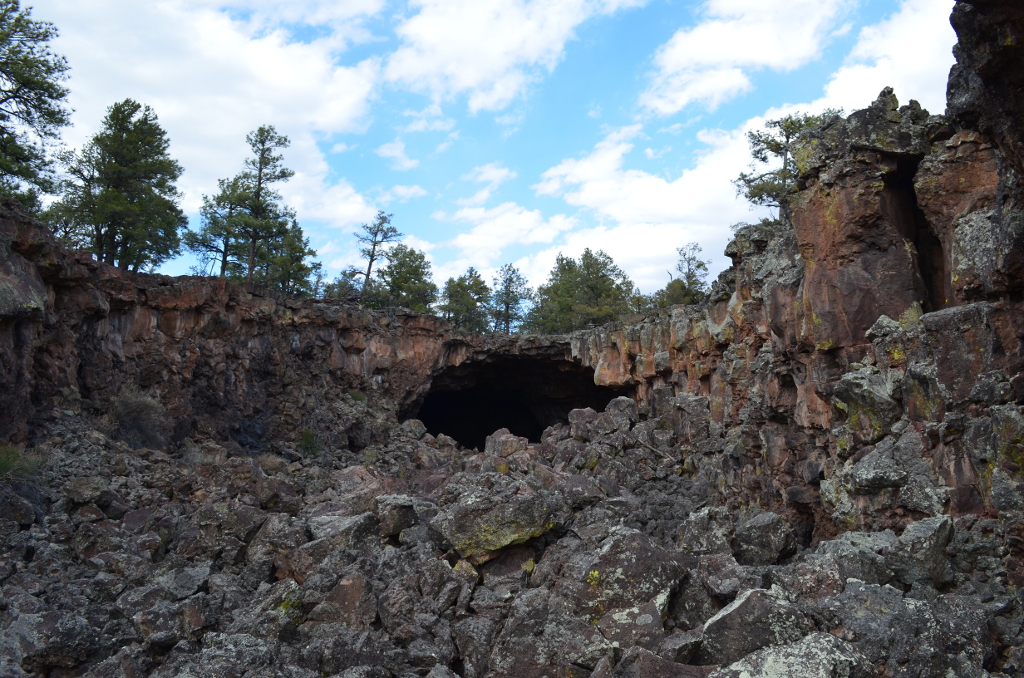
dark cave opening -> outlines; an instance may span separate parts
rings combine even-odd
[[[501,428],[538,443],[545,427],[568,422],[568,413],[573,409],[591,407],[600,412],[615,396],[630,395],[629,389],[616,389],[595,385],[593,371],[570,362],[543,357],[525,356],[508,356],[478,362],[466,363],[447,369],[434,379],[427,394],[400,413],[400,419],[419,418],[432,435],[446,434],[468,449],[483,450],[486,437]]]
[[[917,254],[919,271],[925,290],[924,311],[937,311],[953,304],[952,282],[947,257],[941,242],[932,230],[924,214],[918,205],[913,183],[920,160],[916,158],[900,157],[897,164],[897,170],[887,176],[885,181],[889,195],[889,217],[898,227],[905,238],[914,244]]]

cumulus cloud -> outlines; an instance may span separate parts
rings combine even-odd
[[[935,114],[945,110],[946,84],[949,70],[955,61],[951,50],[957,38],[949,22],[954,0],[904,0],[892,14],[880,23],[863,28],[844,66],[832,75],[826,87],[825,95],[818,103],[823,106],[843,107],[849,110],[861,108],[874,99],[883,86],[892,86],[896,94],[904,101],[914,98]]]
[[[263,26],[275,26],[284,23],[318,26],[327,25],[336,30],[353,31],[355,26],[361,26],[361,19],[377,14],[384,7],[384,0],[307,0],[283,3],[278,0],[192,0],[193,6],[219,10],[226,10],[248,14],[250,22]]]
[[[412,0],[409,4],[418,11],[402,21],[395,31],[404,43],[389,57],[385,71],[387,79],[440,99],[468,93],[470,111],[503,109],[544,72],[550,72],[562,57],[565,43],[573,37],[575,27],[593,15],[611,13],[621,8],[639,6],[647,0]]]
[[[464,180],[488,184],[471,197],[458,200],[457,204],[465,206],[483,205],[501,184],[518,176],[515,172],[503,166],[499,163],[489,163],[489,164],[477,167],[467,174],[460,177]]]
[[[810,103],[778,106],[732,130],[702,130],[697,137],[706,147],[693,166],[672,180],[627,167],[627,157],[644,128],[639,124],[612,130],[588,155],[567,159],[543,173],[534,189],[538,194],[558,197],[595,215],[599,226],[575,229],[554,246],[527,256],[517,262],[535,284],[544,280],[558,252],[577,257],[584,248],[606,249],[646,292],[664,286],[676,258],[674,248],[692,241],[702,245],[705,256],[713,260],[712,272],[722,269],[728,262],[720,254],[729,237],[728,224],[760,218],[736,193],[731,180],[751,162],[744,132],[762,127],[765,121],[796,111],[818,111],[826,107],[844,107],[848,111],[868,105],[884,85],[892,84],[905,100],[914,97],[934,111],[943,109],[946,75],[953,60],[949,53],[956,39],[947,22],[952,1],[903,0],[890,17],[862,29],[846,63],[830,78],[822,97]],[[675,125],[658,131],[676,133],[683,128]],[[671,245],[651,249],[651,242]]]
[[[511,245],[519,244],[526,245],[551,243],[562,233],[570,230],[578,225],[577,220],[569,216],[558,214],[546,219],[539,210],[531,210],[513,202],[507,202],[490,209],[479,207],[466,207],[459,210],[450,218],[454,221],[469,224],[471,229],[458,235],[446,244],[455,247],[459,252],[458,257],[444,266],[443,272],[456,274],[471,265],[483,271],[491,271],[504,250]],[[445,218],[440,214],[434,216]]]
[[[647,293],[661,287],[668,281],[664,270],[673,268],[676,258],[675,248],[690,242],[698,242],[720,270],[727,262],[721,254],[730,235],[728,224],[756,218],[747,204],[737,196],[731,181],[750,161],[744,131],[760,123],[759,118],[733,131],[704,130],[697,137],[706,147],[692,167],[673,180],[642,171],[625,167],[626,157],[634,147],[633,140],[643,133],[639,124],[613,130],[584,157],[567,159],[543,173],[540,182],[533,187],[538,194],[557,197],[593,213],[600,225],[593,228],[577,230],[565,237],[564,244],[536,254],[530,264],[534,272],[550,265],[559,250],[570,256],[578,255],[586,247],[606,250]]]
[[[375,152],[378,156],[392,160],[392,169],[400,171],[404,171],[412,169],[419,165],[419,160],[410,158],[406,155],[404,142],[400,138],[396,138],[393,142],[386,143],[377,148]]]
[[[679,29],[668,42],[659,48],[654,58],[655,72],[650,86],[640,97],[640,104],[654,114],[663,116],[676,113],[692,103],[700,103],[711,109],[753,88],[750,72],[765,68],[784,72],[802,66],[819,55],[825,42],[845,10],[853,5],[853,0],[709,0],[703,5],[701,20],[694,26]]]
[[[403,132],[447,131],[451,130],[455,125],[455,120],[444,116],[442,109],[438,104],[434,103],[419,111],[404,111],[403,116],[413,118],[412,122],[402,128]]]
[[[287,183],[279,186],[285,202],[295,209],[300,218],[318,221],[329,227],[352,231],[357,224],[372,220],[377,210],[376,206],[345,179],[329,182],[324,171],[314,171],[313,173],[299,172]]]
[[[386,203],[396,200],[402,203],[408,202],[408,200],[426,196],[428,192],[418,185],[413,185],[409,186],[403,185],[395,185],[388,191],[381,196],[380,201]]]
[[[455,141],[459,139],[460,135],[459,130],[449,133],[445,141],[439,144],[435,149],[434,153],[437,154],[443,153],[451,147]]]
[[[178,185],[184,193],[183,209],[197,212],[203,194],[216,190],[216,179],[237,174],[249,152],[243,137],[261,124],[274,124],[294,145],[284,153],[287,165],[308,176],[321,175],[309,182],[293,181],[311,190],[332,189],[321,174],[327,169],[316,141],[326,135],[364,130],[369,101],[379,76],[379,62],[372,58],[350,65],[338,65],[336,57],[363,20],[382,6],[377,0],[351,0],[347,2],[315,2],[289,9],[264,0],[229,5],[239,11],[232,13],[220,11],[223,3],[210,0],[187,0],[175,3],[122,0],[39,0],[33,2],[35,18],[54,21],[62,33],[53,46],[55,52],[67,56],[72,67],[71,94],[74,127],[64,133],[65,142],[78,147],[97,131],[109,104],[130,97],[153,107],[170,138],[170,152],[186,169]],[[293,40],[287,31],[273,21],[329,21],[332,29],[327,37],[303,42]],[[310,194],[295,202],[314,204],[320,199]]]

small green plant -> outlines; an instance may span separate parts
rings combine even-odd
[[[350,397],[357,402],[366,402],[367,398],[365,394],[358,390],[350,390],[349,393]]]
[[[0,479],[11,478],[26,478],[35,474],[40,464],[39,458],[31,454],[26,453],[14,445],[0,445]]]
[[[109,415],[113,423],[111,434],[115,439],[125,442],[134,449],[145,448],[159,449],[164,447],[170,429],[163,405],[151,397],[134,388],[124,389],[113,401]]]
[[[305,455],[309,455],[317,453],[321,447],[316,433],[310,428],[305,428],[300,432],[298,444],[298,448],[301,453]]]

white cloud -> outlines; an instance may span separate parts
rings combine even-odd
[[[544,72],[550,72],[562,57],[565,43],[573,37],[575,27],[593,15],[611,13],[620,8],[639,6],[647,0],[411,0],[409,5],[419,11],[401,22],[396,31],[404,44],[389,57],[385,72],[389,81],[400,83],[438,99],[468,93],[470,111],[503,109]]]
[[[645,156],[649,159],[656,159],[662,156],[671,151],[671,147],[665,147],[661,149],[656,151],[651,148],[646,148],[644,151]]]
[[[863,28],[845,65],[832,75],[823,98],[817,103],[821,106],[845,107],[847,111],[862,108],[872,101],[884,86],[892,86],[898,97],[905,102],[914,97],[933,113],[944,112],[948,71],[955,61],[951,50],[957,38],[949,22],[954,0],[904,0],[893,14],[880,23]]]
[[[354,145],[350,145],[343,142],[340,142],[333,145],[331,149],[331,153],[334,154],[343,153],[352,150],[357,147]]]
[[[385,203],[397,200],[402,203],[408,202],[408,200],[426,196],[428,192],[418,185],[413,185],[409,186],[403,185],[395,185],[388,191],[381,196],[380,201]]]
[[[494,264],[505,248],[514,244],[541,244],[553,242],[558,235],[577,226],[577,222],[574,218],[561,214],[545,219],[539,210],[530,210],[513,202],[507,202],[490,209],[479,207],[466,207],[459,210],[452,216],[453,220],[473,225],[469,231],[459,234],[449,242],[460,251],[459,259],[449,263],[447,269],[458,270],[470,265],[486,271]]]
[[[299,172],[287,183],[279,186],[285,202],[296,210],[300,220],[307,219],[318,221],[332,228],[350,229],[357,224],[370,221],[376,213],[376,206],[344,179],[329,184],[326,178],[326,171],[316,171],[310,174]]]
[[[490,184],[496,186],[517,176],[516,172],[505,167],[496,162],[476,167],[472,171],[461,177],[464,180]]]
[[[183,208],[188,212],[198,211],[202,194],[215,191],[217,178],[232,176],[242,169],[242,161],[250,152],[244,141],[245,134],[262,124],[272,124],[292,139],[292,148],[285,151],[285,163],[310,180],[294,179],[288,193],[296,206],[318,204],[319,194],[298,195],[295,187],[344,193],[352,187],[343,183],[333,186],[325,180],[326,165],[316,142],[320,135],[362,131],[379,72],[379,63],[372,58],[352,65],[338,65],[336,54],[357,31],[360,20],[380,9],[379,0],[353,0],[338,3],[314,2],[291,10],[266,0],[232,4],[234,8],[250,10],[249,18],[241,21],[220,10],[222,3],[211,0],[186,0],[178,3],[125,0],[35,0],[34,17],[55,22],[61,32],[52,49],[66,56],[71,64],[70,97],[74,126],[63,134],[68,145],[79,146],[97,130],[109,104],[130,97],[153,107],[170,138],[170,152],[186,169],[178,184],[184,194]],[[299,21],[327,21],[332,29],[328,37],[299,43],[272,22],[285,19]],[[310,216],[300,208],[299,220]]]
[[[517,125],[524,120],[525,116],[521,113],[510,113],[495,117],[495,122],[500,125],[505,126],[513,126]]]
[[[454,142],[460,138],[459,130],[455,130],[448,135],[447,139],[436,147],[434,153],[439,154],[444,152],[451,147]]]
[[[458,200],[457,204],[465,206],[483,205],[501,184],[516,177],[517,173],[497,163],[490,163],[486,165],[475,167],[472,171],[460,177],[464,180],[488,184],[471,197]]]
[[[495,117],[495,122],[504,128],[501,134],[502,138],[507,138],[519,130],[519,125],[525,118],[525,114],[521,112],[514,112]]]
[[[435,103],[428,106],[421,111],[405,111],[402,116],[412,117],[413,121],[401,129],[405,132],[442,131],[451,130],[455,125],[455,120],[451,118],[445,117],[440,106]]]
[[[721,270],[728,262],[720,255],[730,236],[728,224],[755,219],[746,203],[737,197],[731,181],[750,161],[744,130],[762,121],[754,118],[741,128],[728,132],[717,130],[700,132],[698,138],[708,147],[693,166],[673,181],[640,170],[624,168],[625,157],[633,148],[632,140],[642,134],[642,125],[635,125],[613,130],[585,157],[565,160],[542,174],[542,181],[533,187],[539,195],[560,196],[569,204],[592,210],[601,226],[574,232],[566,237],[564,244],[537,254],[539,263],[530,264],[537,270],[550,265],[559,249],[571,257],[577,255],[586,247],[605,249],[645,292],[649,292],[664,286],[667,280],[664,270],[673,268],[676,258],[675,248],[696,241],[714,262],[713,271]]]
[[[424,252],[426,255],[427,260],[433,263],[433,258],[431,254],[432,250],[436,249],[437,245],[429,241],[414,235],[408,235],[403,238],[402,242],[409,247]]]
[[[280,0],[193,0],[192,5],[211,9],[240,11],[251,15],[250,22],[262,26],[275,26],[285,23],[295,23],[316,26],[327,25],[336,30],[353,30],[353,25],[360,26],[360,19],[377,14],[384,6],[383,0],[304,0],[300,2],[280,2]]]
[[[852,0],[709,0],[702,6],[703,18],[696,26],[679,29],[670,40],[659,48],[654,59],[656,69],[651,86],[640,96],[640,105],[658,115],[672,115],[696,101],[711,109],[753,88],[749,73],[765,67],[785,72],[803,65],[818,56],[832,29]]]
[[[657,130],[658,133],[667,133],[675,136],[680,134],[683,130],[700,121],[703,116],[698,115],[688,119],[684,122],[675,123]]]
[[[675,274],[675,265],[678,259],[676,248],[692,241],[698,241],[703,248],[702,257],[710,259],[723,249],[727,236],[717,251],[710,251],[709,238],[685,237],[678,226],[673,224],[642,224],[630,226],[604,226],[574,230],[566,235],[559,244],[524,257],[516,265],[533,287],[545,283],[559,253],[577,259],[587,247],[593,251],[602,250],[611,256],[616,264],[647,294],[664,287],[670,281],[670,273]],[[715,270],[722,270],[724,262],[720,262]]]
[[[386,143],[377,148],[375,152],[379,157],[392,159],[392,169],[400,171],[404,171],[412,169],[419,165],[419,160],[415,159],[410,159],[405,152],[405,143],[399,138],[392,142]]]

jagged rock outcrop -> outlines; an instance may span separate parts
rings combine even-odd
[[[352,304],[286,298],[214,280],[124,273],[65,249],[9,202],[0,207],[0,439],[42,460],[36,479],[0,479],[0,674],[107,676],[581,677],[634,676],[1024,676],[1024,337],[1019,40],[1023,11],[1007,1],[958,2],[952,18],[960,36],[946,117],[899,103],[888,88],[866,109],[832,121],[802,138],[792,229],[744,226],[726,250],[734,265],[715,283],[709,305],[667,309],[633,324],[614,324],[561,337],[459,335],[438,318],[406,312],[372,313]],[[509,416],[533,418],[536,436],[494,426],[473,450],[442,431],[415,418],[418,412],[456,410],[477,400],[522,406]]]

